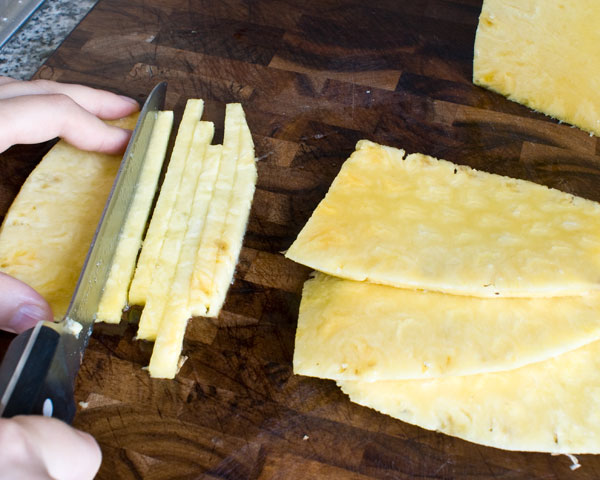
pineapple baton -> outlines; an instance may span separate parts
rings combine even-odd
[[[0,76],[0,153],[17,143],[37,143],[60,137],[80,149],[110,153],[120,153],[126,148],[131,132],[105,124],[101,119],[117,119],[135,112],[140,107],[134,100],[108,92],[79,85],[64,84],[48,81],[20,81]],[[77,430],[58,420],[39,416],[19,416],[10,419],[0,418],[0,474],[1,478],[72,479],[93,479],[101,464],[101,451],[93,436]],[[0,272],[0,329],[17,334],[44,320],[52,321],[53,315],[50,306],[34,289],[10,276]]]

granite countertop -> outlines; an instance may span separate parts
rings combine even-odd
[[[41,6],[0,50],[0,74],[23,80],[30,79],[41,66],[99,0],[79,0],[75,2],[71,0],[46,0]]]

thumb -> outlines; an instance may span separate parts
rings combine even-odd
[[[38,322],[44,320],[52,321],[53,319],[51,308],[44,298],[31,287],[15,278],[0,272],[0,329],[15,333],[19,333],[32,327]]]
[[[54,418],[35,416],[17,416],[10,419],[0,419],[0,479],[40,479],[81,480],[94,478],[100,466],[102,456],[100,448],[91,435],[77,430]]]

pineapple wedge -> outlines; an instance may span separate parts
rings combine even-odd
[[[120,164],[121,156],[81,151],[60,140],[44,157],[25,182],[10,208],[0,230],[0,270],[25,282],[44,296],[51,306],[55,319],[61,319],[66,312],[97,225]],[[109,123],[130,129],[135,126],[137,115]]]
[[[166,231],[162,240],[161,250],[152,274],[150,287],[146,296],[146,303],[140,319],[137,335],[138,339],[154,340],[156,336],[168,300],[168,296],[179,260],[181,249],[190,220],[190,206],[203,165],[203,154],[206,147],[212,140],[214,133],[214,123],[199,121],[196,125],[191,146],[181,175],[181,179]]]
[[[545,297],[583,294],[600,288],[600,204],[529,182],[478,171],[419,154],[405,156],[403,151],[360,140],[356,150],[342,168],[323,201],[319,205],[286,254],[291,259],[320,271],[344,278],[402,287],[484,297]]]
[[[111,265],[110,273],[105,285],[96,320],[111,323],[119,323],[123,310],[127,303],[127,294],[135,266],[136,257],[141,245],[142,237],[153,201],[167,148],[173,122],[173,111],[162,111],[157,114],[144,164],[129,212],[123,230],[120,235],[115,256]]]
[[[406,422],[484,445],[510,450],[560,453],[567,454],[600,453],[600,344],[599,340],[586,346],[542,362],[509,371],[476,375],[423,380],[366,382],[358,381],[337,381],[339,385],[352,401],[392,416]]]
[[[515,298],[479,298],[404,289],[347,280],[316,273],[315,277],[307,281],[302,293],[293,360],[294,373],[330,379],[367,381],[416,379],[458,375],[467,375],[512,369],[553,357],[600,339],[600,293],[582,296],[529,299]]]
[[[217,317],[233,273],[241,246],[257,175],[252,173],[254,167],[254,148],[241,104],[228,104],[226,110],[223,152],[214,194],[209,207],[206,224],[196,258],[190,292],[190,303],[191,315]]]
[[[182,176],[185,163],[192,141],[195,128],[202,114],[204,103],[201,99],[190,99],[187,103],[178,131],[175,143],[169,164],[144,242],[129,291],[129,303],[133,305],[144,305],[152,281],[152,277],[174,206]]]
[[[473,80],[475,84],[488,88],[531,108],[600,136],[600,29],[598,23],[600,16],[600,2],[595,0],[484,0],[475,41],[473,68]]]
[[[193,147],[190,156],[199,158],[203,157],[203,168],[200,175],[192,203],[188,228],[183,241],[174,279],[171,285],[165,310],[159,326],[149,366],[149,372],[152,377],[159,378],[174,378],[178,369],[180,355],[187,323],[191,315],[189,304],[189,296],[196,255],[205,223],[209,204],[212,197],[217,176],[223,148],[221,145],[199,145]]]

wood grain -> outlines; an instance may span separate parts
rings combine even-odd
[[[292,355],[301,287],[310,272],[282,256],[327,190],[340,167],[361,138],[435,156],[484,170],[530,180],[600,201],[600,145],[597,139],[471,84],[473,44],[481,0],[376,1],[348,0],[154,0],[101,0],[35,76],[101,87],[142,100],[161,79],[169,82],[167,105],[180,119],[187,97],[206,99],[206,117],[218,123],[216,142],[222,134],[224,103],[242,101],[260,158],[258,186],[236,278],[218,322],[195,318],[189,326],[183,351],[189,357],[175,381],[149,379],[146,370],[152,345],[133,340],[135,326],[99,327],[94,333],[77,382],[77,401],[88,404],[78,412],[74,425],[95,435],[105,453],[99,479],[359,479],[560,479],[591,479],[600,477],[600,458],[580,455],[581,469],[572,472],[567,457],[504,451],[484,447],[408,425],[349,402],[333,382],[292,375]],[[4,214],[26,176],[50,145],[14,148],[0,156],[0,214]]]

